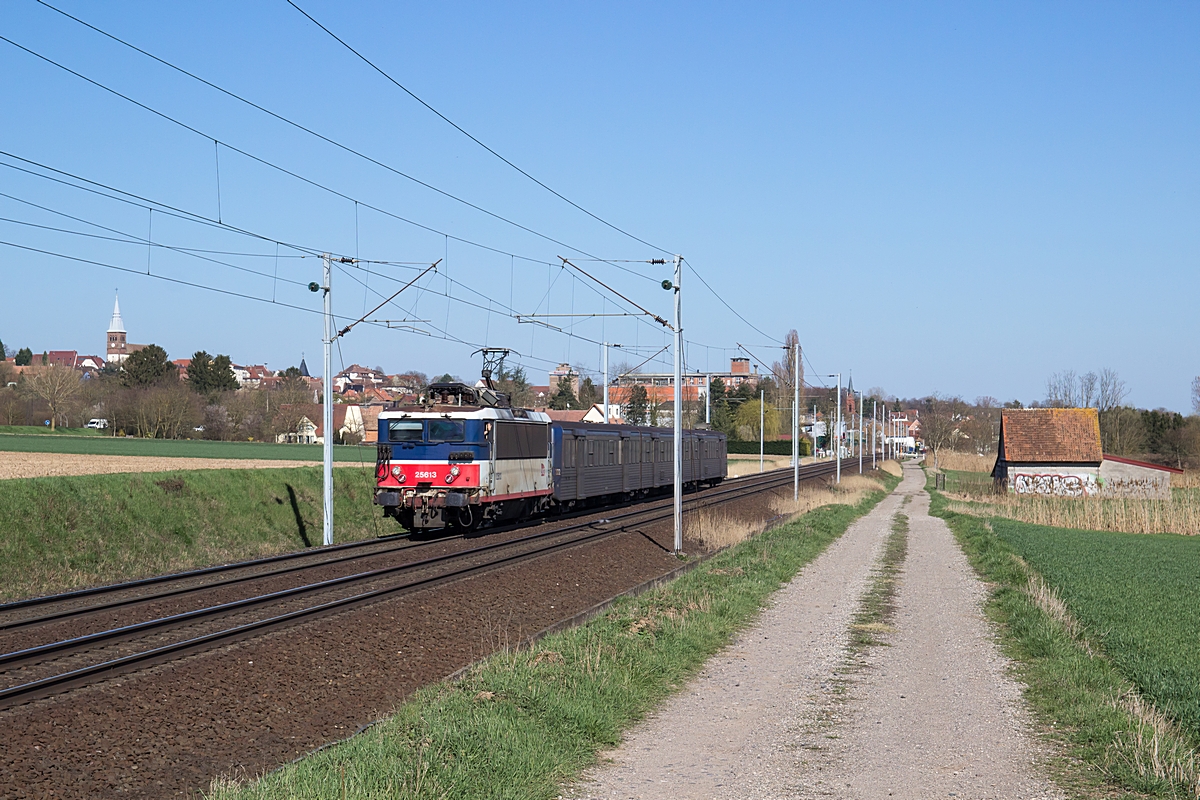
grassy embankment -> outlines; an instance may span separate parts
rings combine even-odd
[[[297,550],[322,542],[321,472],[319,466],[257,470],[213,470],[19,479],[0,482],[0,520],[4,520],[0,542],[0,597],[1,601]],[[372,502],[373,460],[363,471],[350,466],[335,470],[335,541],[342,542],[400,532],[394,521],[382,519]]]
[[[934,492],[932,512],[945,518],[982,577],[994,585],[988,610],[1001,625],[1002,640],[1027,688],[1026,697],[1047,732],[1063,744],[1067,757],[1056,764],[1063,784],[1085,796],[1111,796],[1114,790],[1156,797],[1200,797],[1200,643],[1195,634],[1200,625],[1200,537],[1080,530],[1041,526],[996,515],[1020,507],[1016,501],[964,503]],[[1062,515],[1081,514],[1088,501],[1060,500]]]
[[[12,435],[0,435],[0,451],[16,452],[199,458],[322,461],[322,445],[188,440],[147,439],[101,436],[51,436],[43,434],[16,434]],[[361,462],[373,465],[375,458],[375,445],[354,446],[339,445],[334,447],[334,460],[346,462]]]
[[[9,435],[43,435],[66,436],[87,436],[91,437],[108,435],[106,431],[90,428],[69,428],[59,427],[52,430],[47,426],[0,426],[0,434]]]
[[[221,800],[262,800],[334,797],[352,799],[394,797],[481,798],[556,798],[562,786],[597,761],[599,750],[618,744],[623,731],[680,688],[739,630],[752,622],[770,595],[885,495],[878,487],[854,505],[826,505],[729,549],[670,584],[640,596],[619,600],[607,613],[579,627],[543,638],[534,648],[500,652],[470,669],[460,681],[427,687],[398,709],[396,716],[358,736],[254,782],[215,781],[210,795]],[[888,475],[889,490],[899,481]]]

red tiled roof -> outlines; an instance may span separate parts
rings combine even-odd
[[[1099,463],[1103,459],[1097,409],[1066,408],[1044,409],[1003,410],[1001,424],[1000,447],[1005,461],[1022,463]]]
[[[582,410],[546,410],[545,413],[549,416],[552,421],[573,422],[582,422],[586,415],[591,409]]]

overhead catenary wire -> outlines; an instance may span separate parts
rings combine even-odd
[[[446,233],[353,197],[341,191],[235,146],[157,109],[13,40],[0,34],[0,40],[173,124],[236,153],[302,182],[405,223],[428,231],[450,236]],[[72,16],[44,2],[42,4],[157,61],[282,121],[423,187],[546,241],[590,257],[598,258],[591,253],[450,193],[347,146],[222,88]],[[501,253],[505,251],[476,242],[452,236],[457,241]]]
[[[593,219],[631,239],[660,252],[669,254],[670,251],[653,244],[631,233],[602,218],[566,197],[512,162],[461,127],[413,92],[309,14],[292,0],[286,0],[289,4],[323,31],[394,85],[462,134],[513,169],[547,191]]]
[[[123,239],[115,237],[89,233],[13,219],[0,216],[0,222],[13,224],[82,237],[119,243],[160,248],[178,252],[184,255],[250,274],[282,281],[293,285],[304,286],[306,282],[285,278],[279,278],[275,275],[232,264],[181,248],[153,241],[150,237],[139,239],[121,231],[73,217],[71,218],[81,222],[128,237]],[[149,261],[147,272],[149,275]]]

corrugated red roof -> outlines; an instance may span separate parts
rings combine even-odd
[[[1055,408],[1051,409],[1007,409],[1002,412],[1001,431],[1001,451],[1005,461],[1024,463],[1099,463],[1103,459],[1097,410],[1089,408]]]

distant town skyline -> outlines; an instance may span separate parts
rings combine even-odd
[[[1114,369],[1128,382],[1133,405],[1190,412],[1189,386],[1199,372],[1200,153],[1196,152],[1199,9],[1194,4],[820,5],[560,5],[353,6],[318,1],[307,9],[440,112],[536,178],[644,244],[573,208],[499,161],[345,51],[286,5],[221,10],[199,3],[97,6],[66,0],[61,8],[209,81],[496,215],[491,217],[305,134],[32,2],[9,9],[5,35],[45,59],[0,42],[0,90],[8,108],[28,111],[7,132],[1,160],[0,262],[18,287],[0,333],[7,346],[96,352],[116,287],[135,341],[161,345],[175,358],[203,349],[281,369],[307,359],[320,372],[321,298],[306,285],[321,278],[320,251],[385,262],[334,267],[334,309],[343,325],[360,317],[438,259],[438,268],[341,340],[333,362],[476,377],[478,346],[506,346],[532,376],[564,362],[599,370],[601,341],[622,343],[612,360],[669,371],[668,333],[650,318],[602,316],[636,311],[620,295],[667,319],[672,252],[688,258],[682,283],[688,370],[717,370],[745,347],[769,364],[788,329],[798,330],[811,382],[838,371],[895,394],[1040,399],[1053,372]],[[52,60],[161,113],[153,114],[44,60]],[[563,265],[566,256],[604,285]],[[571,41],[567,58],[546,43]]]

